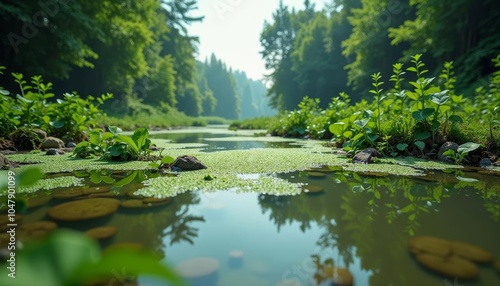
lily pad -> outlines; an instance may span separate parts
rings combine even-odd
[[[28,207],[29,209],[37,207],[44,205],[51,200],[52,197],[44,194],[38,194],[37,196],[31,197],[28,200]]]
[[[425,253],[434,255],[436,256],[445,257],[451,254],[451,245],[450,241],[443,239],[435,237],[425,236],[417,236],[419,237],[414,237],[409,240],[408,243],[409,250],[414,254],[417,255]]]
[[[83,195],[85,193],[81,190],[77,189],[69,189],[71,190],[66,190],[58,192],[53,194],[53,198],[58,199],[69,199],[78,197]]]
[[[113,236],[117,233],[118,229],[116,227],[110,226],[104,226],[102,227],[97,227],[86,231],[85,234],[88,236],[97,240],[101,240],[109,238]]]
[[[479,247],[463,242],[455,241],[451,241],[451,247],[453,254],[454,254],[469,260],[480,263],[485,263],[493,261],[493,256],[487,251]]]
[[[187,279],[194,284],[199,281],[204,284],[198,284],[201,285],[205,285],[208,283],[204,283],[216,278],[216,275],[219,268],[220,263],[216,259],[208,257],[199,257],[183,261],[176,266],[175,269],[181,276]],[[211,283],[207,285],[212,285]]]
[[[74,221],[90,219],[102,217],[115,213],[120,203],[118,200],[109,198],[90,198],[92,199],[87,199],[69,202],[58,205],[52,208],[48,211],[48,215],[52,218],[57,220],[66,221]]]
[[[479,273],[479,269],[477,265],[470,261],[455,255],[450,256],[446,257],[438,256],[432,254],[426,253],[421,253],[416,256],[417,261],[429,269],[446,276],[453,278],[468,279],[476,277]]]
[[[3,232],[9,229],[10,227],[6,225],[10,223],[18,223],[22,221],[23,217],[22,215],[18,214],[17,214],[13,217],[14,221],[13,221],[9,219],[10,217],[6,214],[2,214],[4,215],[0,215],[0,231]]]
[[[57,224],[51,221],[38,221],[36,222],[24,223],[19,227],[17,231],[17,235],[22,239],[37,239],[42,237],[46,235],[57,228]]]

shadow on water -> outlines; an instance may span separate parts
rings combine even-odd
[[[426,235],[456,241],[463,241],[485,249],[500,261],[500,189],[497,176],[478,172],[466,173],[466,177],[477,178],[475,183],[458,181],[455,174],[435,172],[424,178],[415,178],[374,174],[359,174],[341,171],[337,168],[320,168],[311,170],[276,175],[286,180],[304,184],[302,193],[294,196],[275,196],[262,194],[221,191],[213,193],[185,192],[164,202],[138,197],[133,193],[141,187],[144,180],[160,176],[157,172],[100,170],[73,173],[83,179],[84,187],[59,188],[26,196],[29,208],[23,216],[21,225],[43,220],[56,221],[60,226],[84,231],[103,225],[116,227],[118,231],[115,236],[101,241],[102,248],[121,243],[136,244],[151,250],[175,264],[185,263],[203,256],[217,260],[216,276],[211,275],[211,285],[276,285],[287,282],[291,285],[318,285],[326,282],[322,277],[334,266],[348,271],[358,285],[500,285],[500,272],[490,263],[480,264],[478,278],[453,281],[455,277],[435,273],[420,265],[408,250],[408,241],[413,237]],[[47,214],[50,209],[61,204],[89,198],[114,198],[122,203],[116,212],[102,218],[70,222],[53,219]],[[31,234],[20,231],[19,238],[29,240]],[[156,285],[141,278],[141,285]]]

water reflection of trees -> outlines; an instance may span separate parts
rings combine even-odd
[[[459,182],[454,176],[440,174],[424,179],[391,176],[387,177],[365,176],[344,172],[346,173],[334,173],[326,188],[324,193],[315,195],[303,194],[295,196],[281,196],[259,195],[259,203],[264,213],[269,213],[269,219],[276,225],[278,232],[283,225],[299,222],[301,231],[306,232],[315,222],[323,231],[316,243],[323,250],[334,249],[338,250],[345,267],[352,265],[355,256],[360,257],[362,268],[372,270],[373,274],[369,283],[376,285],[391,285],[408,285],[408,274],[403,269],[410,271],[414,266],[407,257],[406,247],[408,238],[418,232],[421,220],[429,221],[429,214],[438,215],[440,204],[462,192],[473,192],[481,195],[483,206],[494,221],[499,221],[500,213],[500,190],[492,184],[493,180],[481,179],[475,183]],[[309,180],[299,173],[295,173],[282,177],[317,185],[318,180]],[[395,265],[401,268],[401,271],[395,271]]]
[[[186,192],[173,198],[171,203],[165,205],[129,210],[131,209],[120,209],[121,215],[113,218],[112,224],[116,225],[119,229],[116,240],[130,242],[138,243],[155,252],[162,256],[165,248],[165,241],[171,245],[178,243],[187,242],[193,244],[193,240],[198,236],[198,229],[192,226],[193,223],[200,222],[204,222],[204,218],[200,216],[196,216],[189,214],[189,208],[200,203],[200,199],[198,193]],[[86,172],[78,172],[79,177],[86,178],[87,187],[95,187],[99,186],[113,190],[117,197],[126,199],[129,196],[134,196],[133,192],[142,187],[142,182],[147,179],[160,176],[158,172],[137,170],[118,172],[114,172],[110,170],[94,170]]]

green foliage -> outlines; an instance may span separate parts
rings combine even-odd
[[[145,128],[140,128],[135,130],[132,137],[121,134],[121,129],[114,126],[109,126],[109,132],[102,133],[100,129],[95,129],[90,132],[89,139],[90,140],[81,142],[76,146],[73,152],[74,156],[81,158],[86,158],[95,155],[99,156],[103,159],[107,160],[118,161],[145,160],[151,152],[149,148],[151,145],[151,141],[149,138],[149,131]]]
[[[124,248],[119,248],[101,253],[98,244],[93,240],[78,232],[66,230],[58,230],[53,233],[43,240],[27,247],[19,252],[16,257],[17,267],[23,270],[24,275],[17,275],[14,280],[7,275],[7,268],[3,266],[2,275],[0,279],[2,285],[27,285],[56,286],[85,285],[100,279],[112,281],[114,272],[118,269],[124,269],[128,277],[136,277],[140,275],[151,275],[159,278],[174,285],[185,285],[181,278],[173,271],[162,264],[155,255],[145,251],[140,251]]]
[[[96,98],[89,96],[83,100],[77,93],[72,94],[66,93],[60,98],[55,101],[50,101],[47,100],[55,96],[52,92],[52,82],[44,83],[42,76],[32,76],[29,85],[21,73],[13,73],[14,80],[18,85],[20,90],[20,94],[16,94],[15,100],[8,96],[9,92],[3,92],[0,96],[3,102],[2,104],[0,120],[2,124],[0,131],[0,137],[8,137],[12,132],[18,128],[25,128],[29,130],[35,128],[39,128],[54,136],[67,140],[79,140],[83,137],[83,133],[97,124],[96,119],[102,114],[99,108],[104,102],[112,98],[112,94],[106,94]]]
[[[475,143],[471,142],[467,142],[459,146],[456,152],[452,149],[450,149],[443,153],[443,156],[449,156],[454,160],[456,164],[459,164],[465,161],[466,162],[467,161],[465,157],[469,154],[468,153],[473,151],[479,148],[480,144]]]
[[[436,152],[439,144],[455,139],[459,144],[469,141],[476,142],[489,147],[492,151],[497,152],[498,135],[496,135],[494,126],[498,120],[498,108],[500,73],[495,72],[488,88],[478,88],[478,101],[473,102],[456,93],[455,86],[456,81],[452,62],[446,62],[438,80],[434,77],[427,77],[428,70],[421,59],[422,55],[418,54],[411,59],[412,65],[405,69],[402,63],[393,64],[393,74],[390,78],[394,88],[384,91],[380,73],[372,74],[373,88],[370,93],[376,96],[372,102],[362,101],[352,105],[349,96],[343,93],[333,99],[326,110],[319,108],[319,99],[304,97],[297,110],[281,115],[279,125],[268,129],[274,134],[303,137],[322,138],[331,136],[338,146],[342,146],[344,150],[352,152],[367,147],[376,147],[387,155],[396,156],[400,154],[423,155],[431,151]],[[467,130],[465,124],[478,127],[461,134],[456,130]],[[491,128],[487,130],[480,127],[481,121]],[[500,57],[494,61],[500,69]],[[482,136],[488,132],[488,136]]]

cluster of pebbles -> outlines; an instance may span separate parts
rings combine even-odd
[[[461,279],[472,279],[478,276],[480,271],[478,264],[486,264],[493,263],[494,259],[491,253],[479,247],[468,243],[457,241],[453,241],[435,237],[427,236],[412,237],[408,242],[409,251],[414,254],[417,261],[425,267],[444,276]],[[500,272],[500,262],[496,262],[495,266]]]

